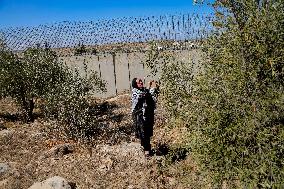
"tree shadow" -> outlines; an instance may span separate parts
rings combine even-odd
[[[113,111],[114,109],[118,107],[117,104],[105,102],[102,103],[95,104],[91,104],[89,107],[89,113],[95,116],[104,115],[110,115]]]
[[[112,145],[118,144],[123,142],[127,142],[131,141],[131,136],[132,136],[134,132],[132,127],[132,123],[128,118],[129,115],[126,113],[119,113],[114,111],[121,107],[114,103],[104,102],[102,103],[93,105],[90,109],[91,113],[97,118],[97,125],[88,133],[89,137],[89,138],[93,138],[93,142],[99,141],[107,144]]]
[[[1,117],[4,121],[11,122],[16,122],[22,120],[22,115],[18,113],[13,114],[9,113],[0,113],[0,119]]]
[[[125,114],[120,114],[116,115],[110,115],[109,118],[110,119],[115,122],[121,122],[125,116]]]
[[[173,163],[176,162],[180,161],[185,160],[189,153],[189,149],[184,147],[171,148],[168,144],[162,143],[163,144],[158,144],[156,148],[154,153],[158,156],[164,156]]]
[[[1,117],[4,121],[9,122],[13,122],[24,121],[24,117],[22,113],[0,113],[0,119]],[[42,113],[37,112],[33,113],[33,118],[36,119],[40,118],[44,118],[44,114]]]
[[[175,149],[174,148],[173,153],[171,157],[171,162],[176,162],[180,161],[185,160],[189,153],[189,149],[182,147],[180,147]]]
[[[158,144],[155,150],[155,154],[158,156],[165,156],[169,154],[170,150],[169,146],[167,144],[163,143],[164,144]]]
[[[96,131],[97,137],[96,135],[96,140],[100,141],[106,144],[112,145],[116,145],[121,143],[124,142],[130,142],[131,140],[131,136],[133,135],[133,131],[132,126],[133,125],[127,124],[117,127],[108,127],[110,126],[106,123],[99,123]]]
[[[0,123],[0,131],[3,130],[7,129],[7,128],[4,124]]]
[[[76,183],[72,182],[68,182],[69,186],[70,184],[71,189],[76,189],[77,187]]]

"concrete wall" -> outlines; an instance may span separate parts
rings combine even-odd
[[[133,52],[131,53],[117,53],[114,55],[110,54],[100,55],[88,55],[65,57],[61,57],[62,61],[64,62],[73,69],[77,68],[80,74],[84,75],[84,62],[87,66],[87,70],[93,70],[97,71],[101,78],[107,82],[107,92],[103,94],[94,94],[94,96],[99,97],[109,97],[130,89],[130,85],[132,78],[136,77],[144,79],[145,83],[153,79],[158,80],[158,76],[152,77],[149,70],[144,63],[146,59],[146,54],[137,52]],[[177,60],[192,64],[196,67],[200,59],[200,53],[195,49],[193,50],[188,50],[176,51],[176,56]]]

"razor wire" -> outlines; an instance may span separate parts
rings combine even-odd
[[[19,51],[24,50],[30,47],[41,46],[47,45],[51,48],[63,48],[70,47],[72,48],[82,44],[87,46],[98,45],[124,43],[144,42],[156,40],[173,40],[177,41],[192,40],[201,40],[207,37],[212,29],[209,22],[213,20],[211,15],[191,13],[192,14],[180,14],[156,16],[132,17],[127,17],[94,21],[66,21],[50,24],[46,24],[33,27],[13,27],[2,29],[0,31],[0,36],[4,41],[7,47],[15,51]]]

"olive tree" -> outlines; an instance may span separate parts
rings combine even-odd
[[[65,82],[67,78],[66,72],[62,66],[58,63],[56,55],[54,52],[48,49],[28,49],[20,55],[15,54],[8,50],[2,50],[0,57],[1,63],[0,67],[1,76],[1,80],[0,84],[1,88],[1,96],[9,96],[15,99],[22,109],[25,121],[33,121],[33,111],[35,103],[36,98],[43,98],[43,96],[49,94],[53,88],[55,88],[57,84],[61,82]]]
[[[98,76],[97,72],[85,70],[85,75],[81,76],[78,70],[72,70],[60,61],[55,52],[48,48],[31,48],[26,50],[18,55],[10,51],[6,48],[2,48],[0,52],[0,97],[12,97],[22,109],[24,120],[28,122],[33,121],[33,111],[35,106],[35,102],[39,99],[44,103],[43,110],[46,116],[50,118],[56,118],[63,123],[68,125],[72,124],[69,118],[72,117],[74,122],[78,122],[82,123],[79,127],[87,127],[89,126],[83,123],[87,120],[84,116],[89,108],[87,101],[87,95],[97,92],[105,91],[105,84]],[[75,114],[80,112],[80,115]],[[71,109],[75,111],[70,111]],[[74,132],[73,130],[69,132]]]
[[[194,153],[206,169],[210,171],[217,184],[227,180],[239,180],[242,187],[254,188],[256,187],[267,188],[283,186],[283,179],[284,173],[283,162],[281,157],[284,149],[284,129],[283,125],[284,105],[284,70],[283,58],[284,40],[283,42],[284,22],[283,1],[239,1],[229,0],[227,1],[216,1],[214,5],[216,11],[214,24],[216,31],[204,46],[205,59],[205,73],[196,79],[195,89],[192,93],[198,100],[190,104],[192,113],[187,119],[191,121],[191,138],[195,138],[198,142],[194,144]]]
[[[284,66],[283,62],[284,56],[283,50],[284,46],[284,0],[265,1],[245,0],[217,0],[212,4],[215,10],[213,25],[214,29],[209,38],[203,41],[202,47],[203,53],[200,72],[193,73],[191,67],[185,64],[181,64],[163,55],[159,56],[154,53],[150,53],[149,62],[153,62],[157,57],[167,61],[162,66],[162,87],[168,111],[173,119],[184,123],[189,132],[185,143],[190,149],[192,156],[207,176],[207,181],[212,182],[211,186],[219,188],[225,185],[230,188],[283,188],[284,168],[283,162],[284,140]]]

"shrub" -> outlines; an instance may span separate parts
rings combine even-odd
[[[284,169],[283,165],[284,137],[284,85],[283,76],[284,42],[283,38],[284,24],[283,0],[271,1],[216,1],[214,5],[216,11],[214,23],[215,31],[208,39],[204,41],[202,70],[194,74],[190,69],[183,67],[187,64],[175,63],[171,60],[162,66],[162,88],[166,97],[167,109],[175,120],[182,120],[189,129],[187,142],[190,147],[192,156],[210,179],[214,181],[212,186],[220,188],[224,183],[231,188],[283,188]]]
[[[87,72],[87,65],[85,65],[85,77],[80,75],[78,70],[73,71],[69,70],[69,75],[68,80],[54,88],[52,95],[45,96],[46,101],[46,105],[44,111],[49,118],[55,118],[63,125],[59,129],[64,131],[67,136],[76,139],[85,139],[90,140],[96,134],[97,124],[96,115],[99,110],[96,104],[93,103],[90,97],[93,93],[104,92],[106,91],[105,82],[100,79],[97,72],[93,71]]]
[[[0,53],[0,59],[1,63],[0,68],[0,80],[1,96],[9,96],[15,99],[22,109],[24,114],[25,121],[33,121],[33,112],[35,100],[38,98],[43,98],[45,95],[50,94],[51,90],[56,87],[57,83],[63,82],[68,78],[63,68],[56,60],[56,54],[48,49],[29,49],[24,52],[21,56],[16,55],[10,51],[3,49]]]
[[[93,93],[105,91],[105,84],[98,76],[97,72],[91,71],[87,71],[87,65],[85,65],[85,75],[81,76],[78,70],[73,71],[64,64],[60,62],[55,52],[54,52],[48,48],[31,48],[24,51],[21,55],[17,55],[3,47],[0,52],[0,91],[1,97],[6,97],[8,96],[14,98],[21,108],[26,122],[33,121],[33,110],[38,100],[43,101],[43,111],[47,118],[55,118],[64,126],[64,130],[68,135],[70,137],[84,137],[90,134],[91,130],[97,126],[91,117],[92,113],[88,100],[88,96]]]

